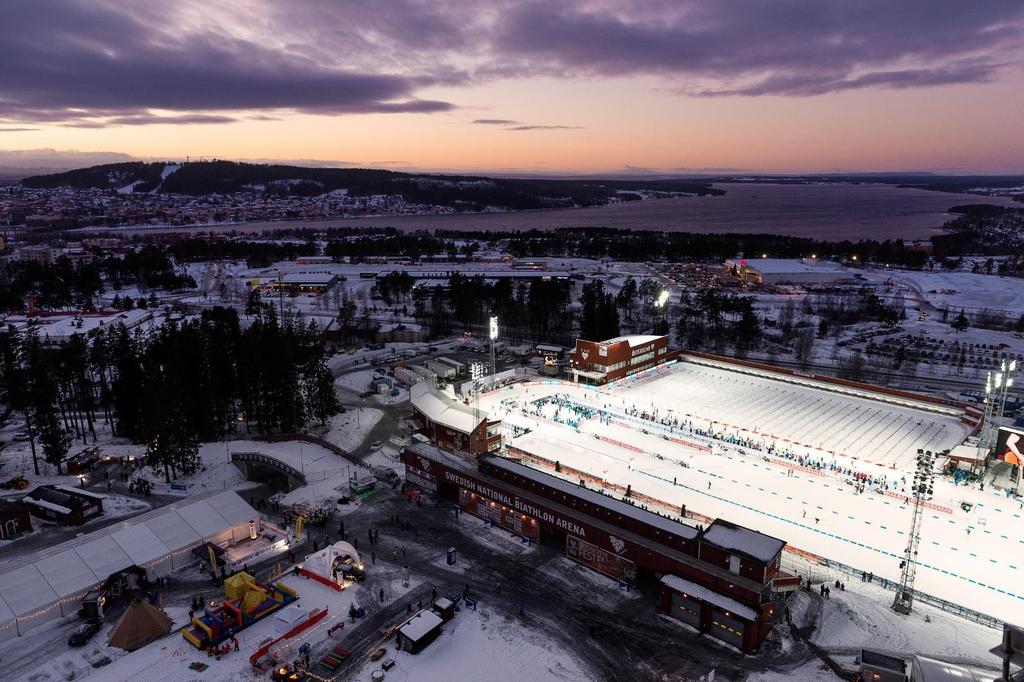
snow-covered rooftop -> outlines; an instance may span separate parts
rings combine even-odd
[[[745,527],[738,526],[722,519],[716,519],[703,533],[703,540],[722,548],[741,552],[763,562],[770,562],[785,546],[786,542]]]
[[[431,380],[425,380],[413,385],[410,390],[411,402],[413,407],[435,423],[443,425],[468,435],[483,421],[487,419],[487,412],[483,411],[478,412],[471,408],[463,405],[432,386]]]
[[[721,594],[672,574],[668,574],[662,577],[661,582],[671,589],[712,604],[746,620],[755,621],[758,616],[757,611]]]
[[[233,491],[223,491],[204,497],[188,498],[17,559],[0,564],[0,630],[10,626],[9,621],[15,618],[27,620],[43,612],[56,602],[87,590],[107,579],[111,574],[134,565],[142,566],[197,544],[259,515]]]
[[[664,337],[657,335],[626,335],[612,338],[601,342],[601,345],[607,346],[623,342],[627,342],[631,348],[637,347],[647,344]]]
[[[609,509],[620,515],[629,517],[677,536],[693,540],[699,534],[696,529],[681,522],[619,500],[599,492],[570,482],[496,455],[485,454],[480,456],[480,461],[542,484]]]
[[[763,258],[747,260],[747,266],[754,269],[763,274],[821,273],[829,273],[850,272],[847,268],[838,263],[826,260],[812,259],[784,259]]]
[[[399,631],[406,637],[414,642],[419,640],[439,626],[443,623],[442,619],[437,615],[431,611],[423,610],[409,619],[406,623],[399,627]]]
[[[329,272],[316,272],[314,273],[289,273],[282,276],[281,279],[282,283],[293,284],[328,284],[339,276]]]
[[[33,505],[63,514],[69,514],[73,511],[69,508],[64,506],[28,496],[21,499],[21,501],[25,503]]]

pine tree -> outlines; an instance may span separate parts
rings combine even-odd
[[[958,333],[966,330],[969,326],[969,322],[962,308],[960,312],[949,325]]]
[[[54,412],[50,412],[41,416],[42,421],[38,424],[39,430],[39,437],[44,460],[57,468],[58,474],[62,474],[62,463],[69,450],[72,440],[70,433],[61,426]]]

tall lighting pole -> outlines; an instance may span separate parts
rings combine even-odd
[[[474,412],[475,422],[479,424],[479,396],[482,384],[482,380],[485,370],[485,366],[483,363],[475,362],[470,365],[471,378],[473,382],[474,404]]]
[[[1013,375],[1018,367],[1015,359],[1009,362],[1003,359],[1000,366],[1000,370],[993,375],[990,371],[986,378],[986,407],[983,418],[981,441],[982,457],[986,456],[995,445],[1004,410],[1009,388],[1014,384]]]
[[[496,373],[495,348],[496,340],[498,336],[498,320],[497,316],[491,316],[489,322],[489,331],[491,358],[491,372],[492,378]]]
[[[893,610],[902,614],[909,615],[912,610],[918,550],[921,538],[921,525],[924,503],[931,499],[933,492],[935,456],[933,452],[918,449],[917,463],[912,486],[913,510],[910,530],[902,564],[902,570],[899,588],[892,606]]]
[[[655,302],[655,306],[661,311],[661,320],[663,324],[662,326],[665,326],[665,313],[667,308],[667,304],[670,298],[671,293],[669,289],[663,289],[659,294]],[[666,336],[668,330],[666,328]]]

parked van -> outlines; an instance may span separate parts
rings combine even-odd
[[[401,482],[401,479],[395,470],[389,467],[380,466],[371,467],[374,475],[377,479],[393,488],[398,486]]]

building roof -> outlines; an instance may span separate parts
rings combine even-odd
[[[739,552],[766,563],[772,561],[782,550],[787,544],[783,541],[751,529],[736,525],[721,519],[716,519],[703,533],[702,539],[718,547]]]
[[[756,621],[758,616],[757,611],[717,592],[672,574],[667,574],[661,578],[661,583],[673,590],[709,603],[748,621]]]
[[[418,641],[441,625],[443,621],[439,616],[431,611],[426,610],[422,610],[408,620],[398,628],[400,633],[410,640],[414,642]]]
[[[914,665],[917,674],[915,678],[915,682],[972,682],[983,679],[989,679],[990,676],[982,678],[974,675],[968,668],[938,660],[917,655],[914,659]]]
[[[0,624],[16,617],[25,617],[59,600],[90,589],[105,580],[112,574],[135,565],[144,565],[212,537],[229,528],[257,517],[257,513],[233,491],[224,491],[207,496],[187,498],[23,557],[0,564]]]
[[[906,673],[906,663],[903,659],[870,649],[861,649],[861,660],[863,664],[894,671],[904,674]]]
[[[290,273],[286,274],[281,277],[281,282],[287,284],[328,284],[335,280],[339,275],[327,272],[317,272],[315,273]]]
[[[435,388],[430,380],[425,380],[413,385],[410,390],[412,406],[433,423],[442,425],[468,435],[483,422],[487,419],[488,413],[482,410],[478,412],[473,409],[462,404]]]
[[[840,264],[828,260],[810,259],[785,259],[760,258],[747,260],[747,267],[755,270],[762,274],[788,274],[809,273],[839,275],[839,274],[853,276],[852,272]]]
[[[481,462],[500,468],[573,496],[603,507],[617,514],[628,517],[677,536],[694,540],[699,534],[698,530],[681,522],[614,498],[599,492],[570,482],[560,478],[493,454],[483,454],[478,458]]]
[[[628,335],[616,337],[600,342],[600,345],[605,346],[611,345],[623,342],[627,342],[631,348],[644,345],[666,337],[659,335]]]

